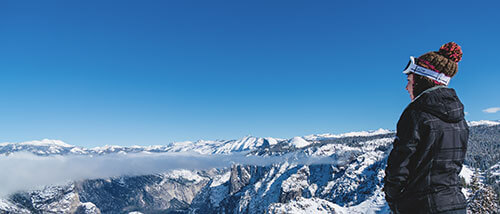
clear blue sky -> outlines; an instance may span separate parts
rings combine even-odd
[[[311,134],[336,133],[383,128],[393,129],[409,98],[405,90],[406,78],[401,72],[410,55],[418,56],[438,49],[444,43],[454,41],[463,47],[464,55],[456,75],[449,86],[455,88],[466,107],[468,120],[500,120],[500,113],[484,113],[484,109],[500,106],[500,50],[499,3],[495,1],[413,1],[410,5],[399,1],[208,1],[177,0],[165,1],[30,1],[0,1],[0,142],[16,142],[50,138],[81,146],[166,144],[175,141],[193,140],[236,139],[247,135],[286,138]]]

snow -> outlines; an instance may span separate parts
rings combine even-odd
[[[311,144],[311,142],[309,142],[300,137],[295,137],[290,140],[290,144],[294,146],[296,148],[302,148],[307,146]]]
[[[266,138],[265,138],[269,143],[269,145],[275,145],[279,142],[275,139],[273,138],[268,138],[270,137]]]
[[[382,188],[378,188],[375,192],[371,197],[359,204],[358,205],[345,208],[348,211],[344,213],[359,213],[368,214],[383,213],[387,213],[391,212],[385,200],[385,195],[382,190]]]
[[[189,141],[175,142],[171,143],[168,147],[168,152],[184,152],[191,151],[196,152],[200,154],[211,154],[215,153],[215,149],[221,145],[223,143],[220,141],[209,141],[199,140],[201,141],[193,142]]]
[[[335,154],[339,157],[343,157],[348,158],[351,154],[356,153],[363,153],[372,152],[380,146],[385,146],[389,145],[393,142],[394,138],[381,138],[373,140],[358,143],[362,147],[354,147],[348,146],[344,144],[327,144],[320,147],[316,149],[307,151],[309,156],[315,157],[330,156]],[[338,158],[337,162],[341,162],[345,160],[339,159]]]
[[[25,209],[21,209],[9,201],[0,198],[0,213],[5,213],[1,211],[5,211],[8,213],[24,214],[25,213],[27,214],[32,213],[29,210]]]
[[[31,152],[39,155],[66,154],[90,155],[97,154],[121,153],[125,154],[145,152],[157,153],[160,152],[195,152],[201,154],[229,154],[235,152],[245,152],[254,150],[263,146],[270,146],[275,145],[284,140],[270,137],[263,138],[247,136],[237,140],[223,140],[209,141],[201,140],[194,142],[189,141],[175,142],[168,145],[140,146],[137,145],[126,147],[115,145],[107,145],[100,147],[88,148],[76,147],[59,140],[53,140],[47,139],[16,143],[1,143],[0,146],[12,146],[14,152],[26,150],[31,148],[25,146],[40,146],[44,147],[48,146],[50,148],[37,148]],[[295,137],[287,141],[296,148],[304,148],[314,143],[316,139],[325,138],[335,138],[361,136],[367,136],[391,133],[391,131],[381,129],[374,131],[353,132],[335,135],[329,134],[313,135],[302,137]]]
[[[373,131],[366,131],[352,132],[340,134],[328,134],[330,133],[325,134],[309,135],[304,137],[305,139],[310,140],[315,140],[329,138],[335,138],[354,137],[363,137],[379,135],[394,133],[394,131],[392,131],[380,128],[380,129]]]
[[[192,147],[193,146],[193,142],[189,141],[183,141],[181,142],[175,142],[171,144],[171,150],[174,151],[184,151],[188,148]]]
[[[99,209],[96,206],[96,205],[91,202],[86,202],[84,203],[80,203],[79,209],[83,208],[85,210],[81,213],[87,213],[91,214],[100,213]]]
[[[500,183],[500,162],[491,167],[487,170],[487,174],[488,178],[494,180],[497,185]]]
[[[302,197],[297,200],[293,200],[285,204],[279,203],[274,203],[269,206],[269,213],[328,213],[351,214],[365,214],[386,213],[390,213],[390,211],[385,200],[385,196],[380,186],[368,199],[357,205],[353,206],[349,206],[343,207],[329,201],[322,199],[314,197],[310,198],[304,198]]]
[[[362,150],[365,151],[372,151],[376,149],[378,147],[382,145],[383,146],[385,146],[392,143],[394,140],[394,138],[390,137],[392,138],[383,138],[367,141],[360,143],[361,146],[362,144]]]
[[[251,148],[255,146],[258,139],[257,138],[249,136],[235,142],[236,143],[234,144],[239,146],[235,149],[233,150],[242,150]]]
[[[144,149],[148,151],[155,150],[165,150],[166,147],[161,145],[152,145],[144,147],[142,146],[133,146],[130,148],[139,149]]]
[[[468,124],[470,126],[479,126],[483,125],[486,126],[491,126],[500,125],[500,122],[496,121],[482,120],[478,121],[469,121]]]
[[[291,165],[287,162],[285,162],[281,164],[276,165],[279,166],[279,169],[276,173],[273,166],[272,170],[268,173],[268,174],[265,180],[267,182],[265,190],[263,192],[264,195],[271,190],[271,188],[276,180],[287,170],[290,168],[294,167],[296,165]]]
[[[302,213],[306,214],[313,213],[321,214],[336,213],[343,213],[338,211],[342,209],[341,207],[331,202],[318,198],[302,198],[302,197],[298,200],[294,200],[287,203],[286,204],[276,203],[271,204],[268,210],[268,213],[274,213],[278,214],[287,213],[301,214]]]
[[[231,173],[230,171],[227,172],[222,175],[222,176],[215,178],[213,182],[212,182],[210,186],[213,187],[221,185],[227,182],[228,181],[229,181]]]
[[[472,177],[474,173],[470,168],[469,170],[469,167],[465,165],[463,165],[463,167],[460,173],[459,174],[460,177],[464,178],[465,182],[468,184],[470,184],[472,179]]]
[[[489,171],[491,175],[496,176],[500,176],[500,162],[496,164],[491,167],[490,167]]]
[[[49,148],[40,148],[29,152],[40,155],[65,154],[69,151],[70,154],[87,155],[117,153],[121,151],[128,153],[132,153],[149,152],[153,153],[164,152],[195,152],[201,154],[229,154],[235,152],[251,151],[263,146],[268,146],[263,143],[267,141],[270,146],[275,145],[284,140],[270,137],[263,138],[247,136],[237,140],[223,140],[209,141],[201,140],[194,142],[189,141],[175,142],[168,145],[140,146],[136,145],[128,147],[106,145],[101,147],[88,148],[76,147],[59,140],[55,140],[47,139],[30,141],[18,143],[0,143],[0,146],[12,146],[13,152],[22,151],[30,149],[28,146],[40,146]],[[373,136],[393,133],[395,132],[382,128],[372,131],[365,131],[351,132],[339,134],[318,134],[292,138],[287,141],[296,148],[304,148],[322,139],[352,137],[360,137]],[[500,121],[481,120],[479,121],[472,121],[468,122],[469,126],[491,126],[500,125]],[[344,148],[329,148],[336,150]],[[378,146],[376,144],[367,146]]]
[[[251,150],[257,148],[263,144],[263,138],[258,138],[250,136],[247,136],[243,138],[238,140],[226,141],[221,147],[216,150],[216,153],[229,153],[233,151],[238,151]]]
[[[12,207],[12,204],[5,200],[0,198],[0,210],[5,210],[9,208],[11,205]]]
[[[91,209],[95,207],[96,206],[92,203],[90,202],[87,202],[80,204],[85,207],[87,209]]]
[[[49,152],[55,154],[60,153],[60,152],[59,148],[54,146],[50,146],[48,150]]]
[[[82,149],[78,147],[75,147],[70,150],[71,153],[80,154],[86,154],[87,152]]]
[[[307,178],[309,174],[309,169],[307,166],[303,166],[296,174],[293,174],[288,178],[282,182],[281,189],[284,193],[285,192],[299,191],[308,187],[309,185]]]
[[[52,146],[69,147],[73,147],[72,145],[62,142],[64,141],[58,140],[44,139],[42,140],[29,141],[18,143],[10,143],[8,142],[4,143],[0,143],[0,146],[6,146],[10,144],[24,145],[41,146]]]
[[[184,170],[172,170],[172,171],[165,174],[167,178],[176,179],[181,179],[179,178],[185,179],[189,181],[194,181],[192,182],[198,183],[206,179],[200,176],[195,172],[194,171],[186,170],[182,169]]]
[[[104,145],[106,146],[99,147],[95,147],[90,150],[93,150],[99,153],[106,151],[110,151],[112,152],[119,149],[123,148],[123,147],[115,145]]]
[[[391,144],[395,138],[388,136],[378,136],[371,140],[346,144],[340,143],[314,144],[317,139],[383,135],[395,132],[383,129],[379,129],[375,131],[353,132],[335,135],[330,134],[314,135],[303,137],[294,137],[287,142],[295,148],[308,148],[293,150],[294,154],[304,155],[306,157],[324,157],[328,161],[325,168],[316,168],[285,162],[272,164],[261,168],[256,172],[244,169],[241,173],[241,177],[250,177],[254,183],[250,183],[248,189],[237,193],[241,198],[236,206],[241,210],[245,208],[261,211],[266,208],[269,213],[388,213],[389,210],[385,201],[381,183],[384,173],[382,166],[387,155],[386,146]],[[77,147],[71,148],[70,153],[96,154],[92,151],[123,153],[139,152],[145,154],[150,154],[162,151],[173,153],[190,151],[203,154],[222,154],[255,149],[263,145],[266,140],[271,146],[279,143],[275,138],[260,138],[248,136],[238,140],[220,141],[201,141],[194,142],[188,141],[172,143],[168,146],[134,146],[128,147],[112,146],[96,147],[91,150]],[[208,189],[210,203],[216,207],[224,200],[228,198],[231,175],[230,171],[211,177],[212,181]],[[201,171],[189,170],[174,170],[163,174],[164,178],[159,186],[171,179],[181,179],[189,185],[209,180]],[[280,192],[289,193],[299,192],[304,193],[296,199],[292,199],[286,203],[277,203]],[[474,170],[464,165],[460,174],[466,182],[470,183]],[[488,121],[469,121],[470,126],[500,124],[500,122]],[[59,152],[61,147],[55,146],[61,142],[52,143],[42,151]],[[490,169],[491,175],[500,176],[500,162]],[[57,192],[53,191],[48,191],[40,194],[41,199],[55,197]],[[68,194],[64,200],[68,202],[75,201],[77,196]],[[0,209],[10,206],[9,202],[0,199]],[[93,204],[81,203],[88,209],[92,208]],[[41,140],[38,145],[49,145]],[[321,175],[317,172],[329,172]],[[120,182],[126,184],[122,177]],[[141,212],[129,212],[136,214]]]
[[[210,186],[211,187],[210,192],[210,203],[216,207],[220,206],[220,202],[226,198],[229,192],[229,186],[223,184],[230,180],[230,171],[227,172],[220,177],[214,179],[214,180]]]

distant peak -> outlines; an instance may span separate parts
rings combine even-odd
[[[0,146],[4,146],[10,144],[24,145],[43,146],[51,146],[70,147],[75,147],[60,140],[46,139],[42,139],[44,140],[39,140],[29,141],[17,143],[1,143]]]
[[[301,137],[294,137],[289,141],[291,145],[292,145],[296,148],[302,148],[307,146],[311,144],[311,142],[309,142]]]
[[[92,148],[92,150],[110,150],[122,148],[122,146],[114,145],[103,145],[105,146],[97,147]]]
[[[380,128],[376,130],[366,131],[350,132],[339,134],[328,134],[330,133],[322,134],[318,134],[305,136],[304,139],[309,140],[315,140],[319,138],[335,138],[354,137],[363,137],[379,135],[386,134],[394,133],[394,131],[389,130]]]
[[[483,126],[481,125],[487,126],[491,126],[500,125],[500,122],[498,121],[482,120],[478,121],[469,121],[468,124],[470,126]]]

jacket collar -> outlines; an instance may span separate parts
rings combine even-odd
[[[426,93],[428,93],[437,89],[443,88],[447,88],[447,86],[441,85],[437,85],[439,86],[435,86],[425,90],[412,100],[410,104],[414,102],[419,98]]]

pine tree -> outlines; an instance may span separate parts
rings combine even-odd
[[[468,207],[469,213],[482,213],[489,214],[500,213],[500,210],[498,204],[498,199],[497,195],[491,186],[484,185],[480,181],[479,174],[475,173],[472,178],[469,188],[472,193],[468,201]]]

